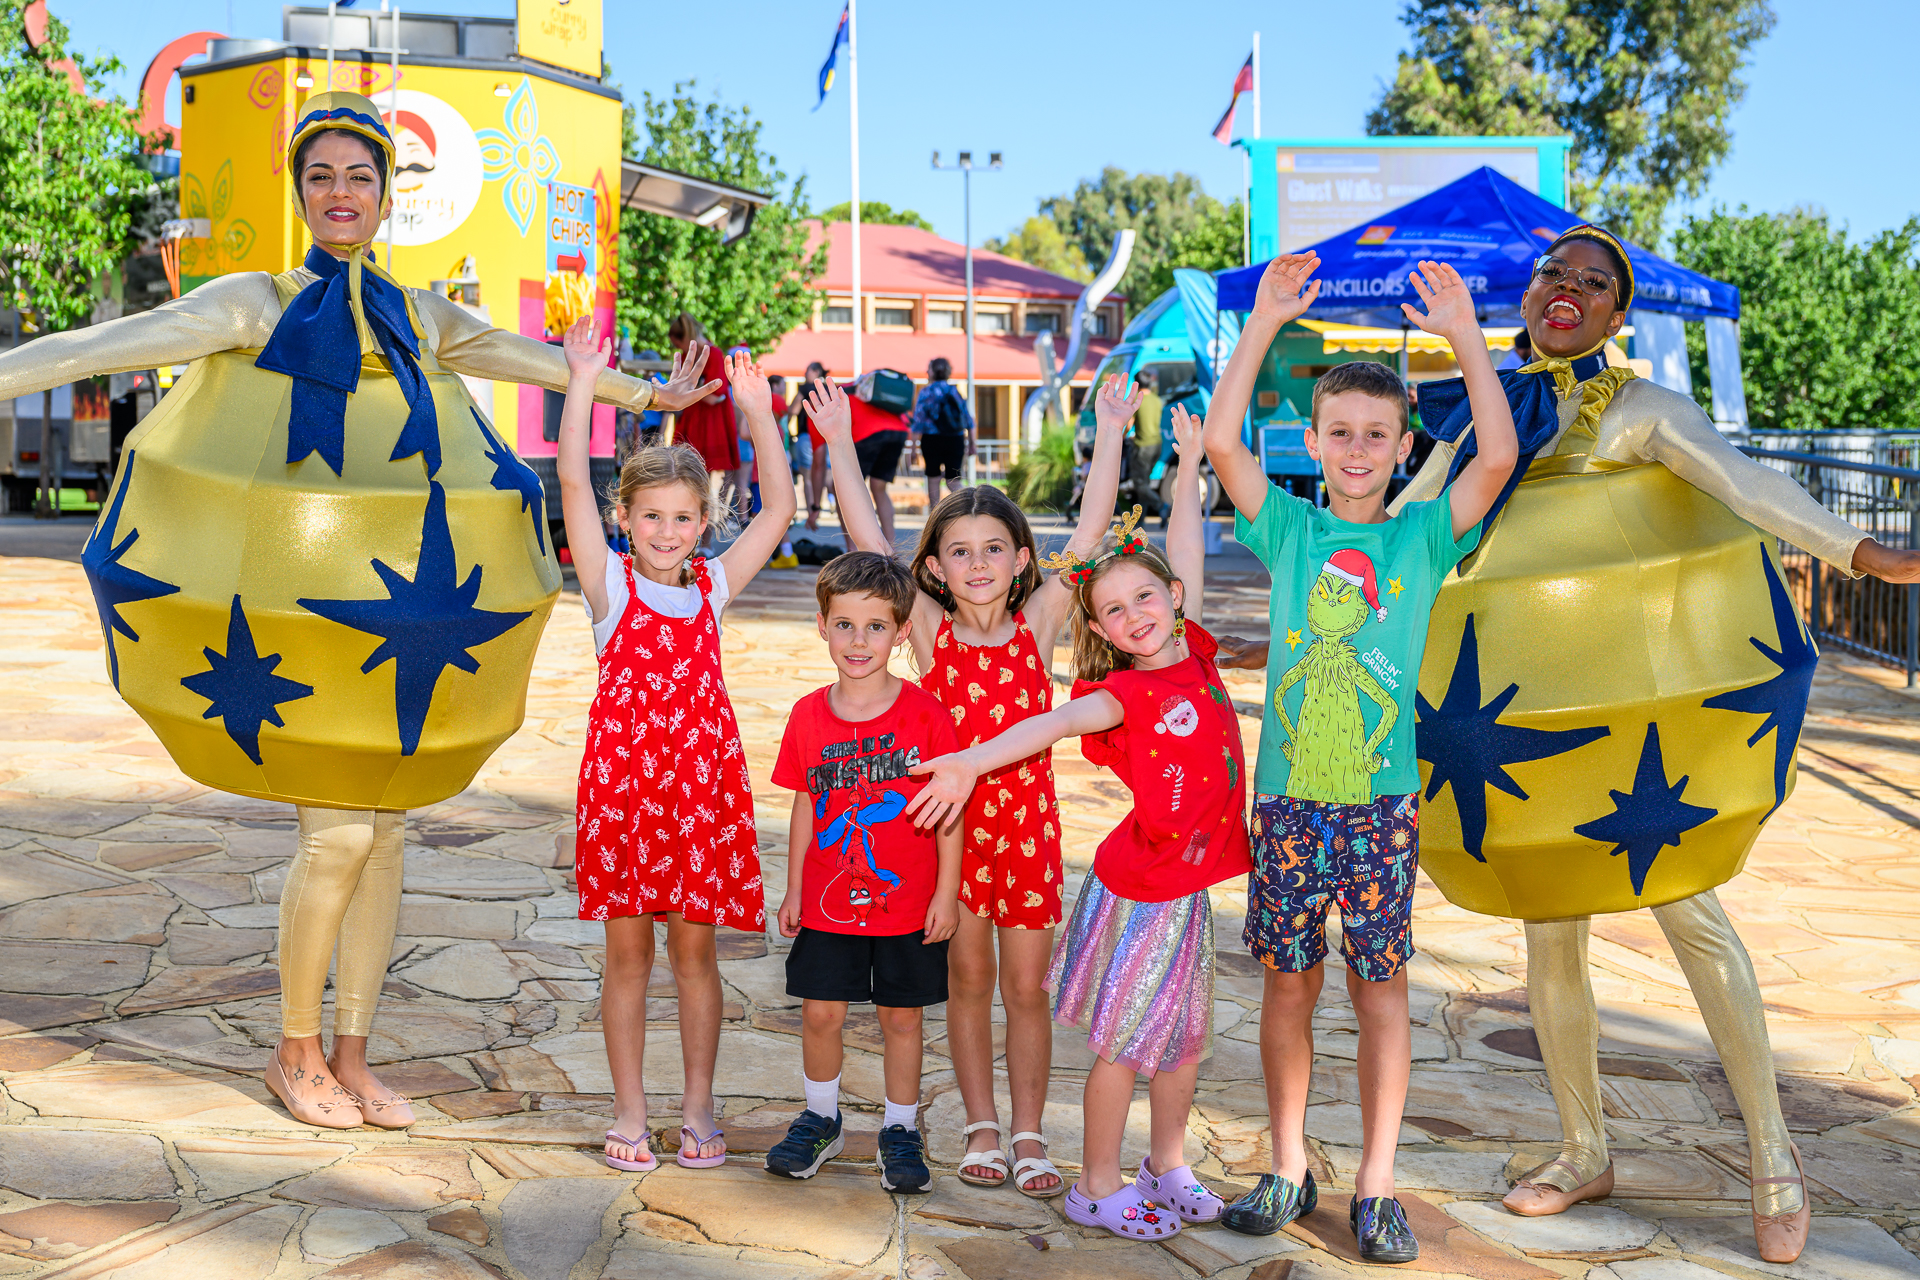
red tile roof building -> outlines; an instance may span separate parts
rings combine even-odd
[[[893,368],[924,384],[928,361],[942,355],[952,363],[954,383],[965,388],[965,246],[910,226],[862,224],[862,282],[865,322],[861,358],[866,369]],[[982,438],[1007,440],[1027,392],[1039,385],[1039,367],[1033,350],[1035,335],[1044,329],[1055,334],[1056,356],[1066,353],[1065,335],[1082,283],[998,254],[974,250],[976,412]],[[788,333],[762,363],[769,372],[799,378],[811,361],[821,361],[836,378],[852,375],[851,224],[843,222],[828,227],[829,256],[811,323]],[[1123,298],[1113,295],[1096,312],[1096,337],[1074,380],[1076,387],[1089,386],[1093,370],[1123,329]],[[812,223],[808,252],[820,242],[821,225]]]

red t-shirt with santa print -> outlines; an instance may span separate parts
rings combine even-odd
[[[1097,849],[1093,872],[1110,892],[1136,902],[1163,902],[1181,898],[1252,870],[1245,822],[1246,784],[1240,727],[1214,661],[1218,645],[1206,630],[1188,621],[1185,631],[1190,657],[1172,666],[1151,671],[1119,670],[1096,682],[1076,681],[1073,698],[1104,689],[1121,703],[1124,719],[1116,728],[1082,737],[1082,750],[1088,761],[1111,768],[1134,794],[1134,808]]]

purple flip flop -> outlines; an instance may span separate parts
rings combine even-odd
[[[647,1157],[643,1162],[621,1159],[609,1154],[605,1154],[606,1163],[612,1168],[623,1171],[645,1173],[651,1172],[658,1167],[658,1162],[649,1147],[645,1136],[638,1140],[632,1139],[611,1130],[606,1133],[607,1138],[639,1150]]]
[[[715,1139],[724,1137],[724,1129],[717,1128],[710,1134],[703,1137],[687,1126],[682,1126],[680,1132],[684,1139],[676,1153],[676,1163],[685,1168],[694,1169],[717,1167],[725,1163],[728,1153],[724,1150],[713,1156],[689,1156],[683,1151],[689,1140],[696,1150]]]

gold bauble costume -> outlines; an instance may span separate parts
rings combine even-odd
[[[1477,551],[1437,595],[1420,682],[1424,797],[1420,863],[1453,903],[1526,920],[1529,1007],[1564,1134],[1558,1158],[1528,1174],[1508,1199],[1572,1191],[1610,1168],[1596,1060],[1600,1026],[1587,968],[1590,915],[1649,906],[1687,977],[1746,1123],[1753,1170],[1756,1231],[1780,1232],[1804,1206],[1776,1088],[1762,1001],[1751,960],[1712,890],[1738,872],[1762,824],[1793,786],[1793,758],[1816,656],[1785,587],[1773,539],[1797,544],[1848,576],[1862,533],[1819,505],[1786,475],[1749,459],[1724,439],[1693,400],[1613,368],[1577,385],[1567,360],[1542,362],[1558,383],[1560,432],[1537,456]],[[1439,496],[1455,446],[1440,444],[1398,503]]]
[[[367,1037],[391,953],[401,893],[405,810],[456,795],[521,721],[533,655],[559,587],[539,481],[478,411],[459,375],[568,389],[569,369],[559,349],[488,326],[445,297],[396,285],[356,245],[339,258],[316,248],[295,271],[226,275],[152,311],[41,339],[0,357],[0,397],[21,396],[92,375],[191,364],[184,377],[127,439],[114,484],[82,558],[100,608],[111,678],[187,775],[212,788],[298,805],[299,841],[279,907],[283,1036],[318,1037],[327,972],[337,950],[335,1037]],[[344,130],[368,141],[391,190],[394,146],[371,101],[338,91],[308,97],[286,151],[290,174],[303,142],[321,131]],[[599,375],[595,399],[640,411],[653,400],[650,385],[607,369]]]

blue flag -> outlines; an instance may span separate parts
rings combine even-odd
[[[833,85],[839,52],[847,47],[849,39],[849,15],[847,9],[843,7],[829,52],[820,70],[818,78],[818,96],[814,110],[818,110]]]

